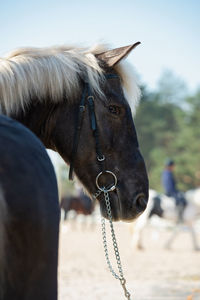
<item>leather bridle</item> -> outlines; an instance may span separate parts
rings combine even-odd
[[[117,179],[114,173],[105,169],[105,161],[106,157],[103,155],[99,139],[99,134],[96,117],[95,110],[94,100],[94,96],[92,95],[89,83],[85,81],[80,103],[79,108],[77,124],[74,139],[70,165],[69,176],[69,180],[73,180],[74,163],[75,163],[76,156],[78,149],[79,141],[86,107],[88,104],[90,122],[90,126],[95,140],[96,156],[98,164],[100,164],[101,171],[96,177],[96,185],[98,189],[98,191],[112,191],[116,188],[117,180]],[[105,173],[108,173],[113,176],[114,180],[114,183],[110,186],[106,188],[107,187],[100,187],[99,182],[100,177]],[[118,75],[114,74],[106,74],[105,77],[107,79],[115,78],[119,78]]]
[[[106,234],[105,220],[103,216],[101,220],[102,226],[102,233],[105,255],[108,267],[113,276],[117,279],[119,279],[121,284],[123,288],[125,297],[130,300],[131,295],[130,294],[126,287],[126,280],[123,274],[122,266],[118,248],[115,234],[112,221],[112,215],[110,202],[109,193],[116,189],[117,182],[117,178],[115,174],[111,171],[105,169],[105,157],[102,152],[101,147],[99,140],[99,135],[96,117],[95,112],[94,101],[94,97],[91,93],[90,87],[88,82],[85,82],[83,91],[79,107],[78,119],[77,126],[75,134],[71,159],[69,175],[69,179],[72,180],[73,174],[74,164],[78,148],[79,141],[84,115],[86,108],[87,103],[88,105],[89,111],[90,125],[95,139],[96,153],[97,162],[101,165],[101,169],[100,173],[96,177],[96,182],[97,192],[92,196],[95,200],[102,192],[104,195],[105,202],[107,214],[109,220],[113,245],[115,255],[118,268],[119,274],[116,273],[113,268],[110,261],[108,251]],[[106,186],[100,186],[99,180],[102,175],[106,173],[112,175],[113,179],[113,184]],[[105,76],[106,79],[113,78],[118,78],[118,76],[114,74],[109,74]]]

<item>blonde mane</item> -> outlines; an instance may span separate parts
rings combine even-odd
[[[21,110],[25,111],[32,101],[36,98],[40,101],[44,101],[47,99],[55,103],[61,101],[65,98],[69,100],[74,98],[80,88],[80,78],[88,78],[91,89],[102,97],[102,92],[100,88],[100,84],[104,79],[104,75],[103,71],[99,65],[95,54],[105,51],[100,45],[92,49],[63,47],[39,48],[25,48],[19,49],[9,54],[5,57],[0,59],[0,112],[9,115],[16,114]],[[135,110],[137,102],[139,98],[140,92],[135,79],[129,73],[124,67],[122,62],[116,68],[117,72],[121,78],[126,95],[133,110]]]

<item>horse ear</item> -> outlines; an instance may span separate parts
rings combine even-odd
[[[136,47],[141,43],[139,42],[135,43],[135,44],[110,50],[104,52],[96,55],[97,58],[105,63],[108,67],[112,67],[118,63],[124,58]]]

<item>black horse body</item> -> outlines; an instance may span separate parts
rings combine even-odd
[[[0,205],[5,210],[6,218],[0,220],[0,226],[4,228],[4,233],[5,239],[0,241],[1,253],[5,255],[1,258],[1,274],[0,299],[5,300],[22,300],[26,299],[31,300],[41,299],[46,300],[56,299],[57,295],[57,271],[59,212],[57,185],[53,168],[45,149],[39,140],[27,128],[15,121],[4,116],[0,116],[0,178],[1,200],[5,203]]]

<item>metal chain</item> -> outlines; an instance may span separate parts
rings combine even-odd
[[[108,249],[107,244],[106,231],[105,220],[103,216],[101,219],[102,230],[102,234],[104,249],[105,255],[107,264],[110,271],[115,278],[119,280],[123,288],[125,297],[129,300],[130,300],[131,295],[128,291],[126,287],[126,281],[124,277],[122,268],[120,256],[117,243],[114,229],[112,219],[112,215],[110,203],[109,194],[105,188],[104,195],[106,206],[107,213],[109,221],[112,239],[114,250],[116,260],[119,273],[119,275],[115,272],[111,264],[109,257]],[[94,195],[96,196],[96,195],[98,192]]]
[[[93,198],[95,201],[98,197],[102,192],[103,191],[99,190],[93,195]]]

